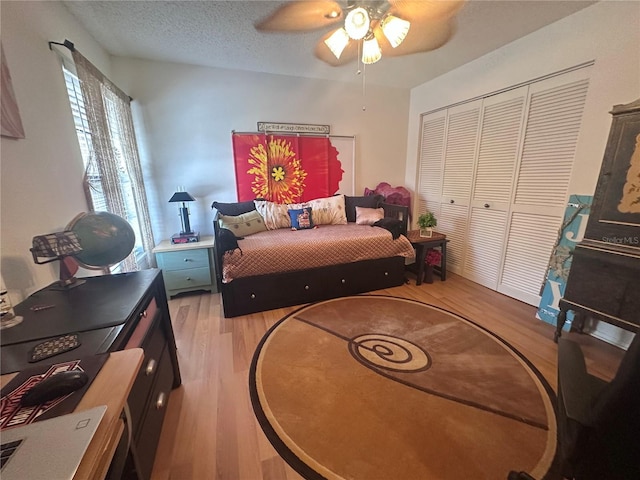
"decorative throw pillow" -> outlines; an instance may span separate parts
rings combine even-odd
[[[345,210],[345,195],[336,195],[336,196],[321,198],[310,201],[306,203],[313,209],[313,218],[315,225],[347,224],[347,220]]]
[[[378,221],[384,218],[384,208],[367,208],[355,206],[356,214],[356,224],[361,225],[372,225]]]
[[[235,216],[219,215],[218,220],[220,227],[226,228],[233,232],[236,237],[241,237],[268,230],[263,219],[259,213],[255,210],[241,215]]]
[[[345,196],[345,210],[348,223],[349,222],[356,222],[356,207],[373,208],[378,208],[380,204],[384,201],[384,197],[381,195],[357,196]]]
[[[241,214],[247,213],[256,209],[255,205],[253,200],[250,201],[230,203],[212,202],[212,208],[215,208],[221,215],[234,216],[243,215]]]
[[[314,228],[314,225],[312,217],[312,207],[304,207],[299,209],[289,209],[288,212],[291,222],[291,230],[307,229]]]
[[[281,228],[290,228],[291,226],[290,218],[288,214],[288,209],[286,204],[278,204],[273,202],[262,200],[255,200],[254,203],[257,211],[261,215],[268,230],[273,230]]]

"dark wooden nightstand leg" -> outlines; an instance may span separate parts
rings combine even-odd
[[[441,245],[441,269],[440,275],[441,277],[441,281],[446,281],[447,266],[447,259],[446,246],[447,242],[443,241]]]
[[[423,280],[424,272],[424,267],[426,255],[427,248],[421,244],[415,245],[416,252],[417,272],[416,285],[421,285]]]

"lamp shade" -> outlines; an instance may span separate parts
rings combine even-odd
[[[410,27],[410,22],[391,15],[387,15],[381,24],[381,28],[385,36],[393,48],[395,48],[400,45],[407,35]]]
[[[342,53],[348,44],[350,40],[349,36],[344,28],[340,28],[334,32],[331,36],[327,38],[324,42],[328,47],[337,59],[339,59]]]
[[[194,200],[196,199],[187,192],[183,191],[179,191],[174,193],[172,197],[170,198],[169,202],[185,202],[196,201]]]
[[[376,38],[372,35],[371,37],[363,41],[362,58],[362,62],[365,64],[371,64],[375,63],[380,60],[382,56],[380,47]]]
[[[370,18],[366,9],[362,7],[357,7],[350,11],[345,18],[345,29],[351,39],[359,40],[365,37],[369,30],[370,24]]]

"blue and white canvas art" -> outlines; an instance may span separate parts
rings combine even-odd
[[[563,297],[575,247],[583,239],[593,197],[584,195],[570,195],[568,203],[558,237],[551,256],[541,296],[537,317],[542,320],[555,326],[557,322],[557,318],[559,311],[559,300]],[[573,312],[569,311],[567,315],[567,321],[564,326],[563,330],[570,330],[573,319]]]

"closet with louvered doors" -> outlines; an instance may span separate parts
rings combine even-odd
[[[482,107],[481,127],[479,137],[466,238],[465,260],[462,275],[491,289],[497,290],[502,264],[505,236],[523,125],[523,120],[527,95],[527,86],[515,89],[485,98]]]
[[[426,210],[434,211],[438,219],[437,230],[447,235],[451,260],[448,264],[450,270],[483,285],[534,305],[539,303],[539,292],[564,211],[588,85],[589,68],[581,68],[492,95],[423,115],[417,188],[419,214]]]
[[[433,212],[438,220],[437,230],[446,234],[449,241],[447,248],[447,269],[461,274],[464,258],[471,189],[476,152],[479,121],[482,101],[478,100],[442,110],[423,116],[419,171],[418,176],[418,215],[427,211]]]
[[[538,305],[550,257],[557,238],[567,204],[569,193],[568,189],[574,167],[575,155],[589,83],[590,68],[586,67],[531,84],[529,89],[521,151],[514,182],[514,190],[510,207],[503,266],[497,290],[532,305]]]
[[[467,226],[473,181],[474,165],[477,152],[477,144],[482,104],[482,100],[478,100],[447,109],[447,126],[444,144],[442,172],[442,191],[440,211],[437,230],[446,234],[449,241],[447,248],[448,257],[447,261],[448,269],[456,273],[462,273],[465,260],[467,237]]]

